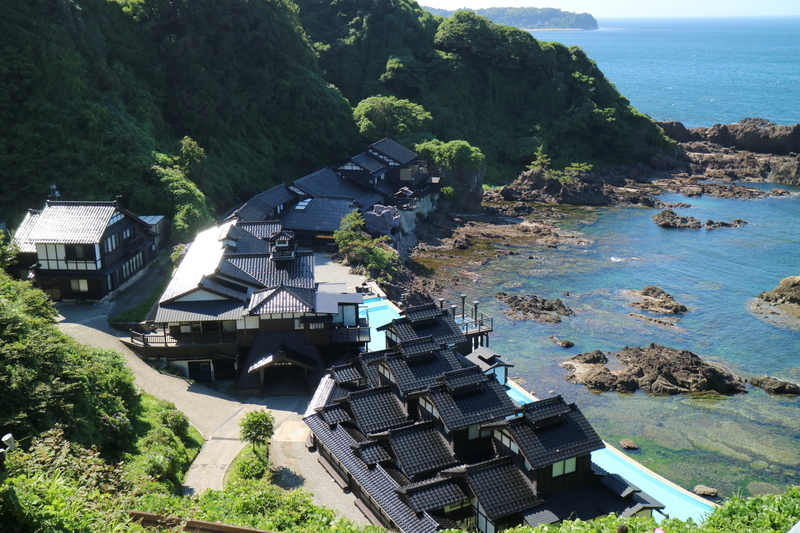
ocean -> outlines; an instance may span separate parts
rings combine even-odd
[[[753,18],[598,19],[599,30],[531,31],[535,38],[542,41],[557,41],[569,46],[578,45],[596,62],[603,73],[636,108],[656,120],[678,120],[688,127],[709,126],[718,123],[734,123],[746,117],[760,117],[779,124],[794,124],[800,122],[800,17]]]
[[[628,346],[646,346],[652,342],[690,351],[746,377],[768,375],[800,383],[800,325],[772,323],[750,310],[758,293],[775,288],[782,277],[800,275],[800,188],[782,186],[794,195],[752,201],[664,195],[662,201],[691,203],[691,208],[675,210],[681,215],[724,221],[741,218],[749,222],[745,227],[709,230],[668,230],[659,227],[650,219],[658,210],[632,207],[588,208],[560,207],[566,216],[552,221],[584,242],[551,248],[525,241],[493,243],[497,247],[518,253],[488,261],[474,277],[464,267],[464,259],[427,261],[441,277],[456,276],[465,282],[444,297],[460,305],[459,291],[495,318],[491,347],[515,364],[512,373],[540,398],[559,393],[568,401],[577,403],[604,439],[612,443],[629,437],[643,448],[634,458],[689,490],[700,483],[718,488],[723,495],[780,492],[800,482],[800,398],[772,396],[757,388],[736,396],[702,395],[654,396],[639,392],[633,394],[593,393],[565,381],[560,362],[575,354],[598,349],[612,353]],[[580,45],[636,107],[657,120],[678,120],[689,126],[707,126],[757,116],[783,125],[800,121],[800,20],[796,19],[602,20],[599,31],[534,32],[536,38]],[[501,291],[561,299],[577,313],[558,324],[513,321],[503,316],[504,305],[494,298]],[[675,327],[649,325],[631,316],[630,292],[649,285],[661,287],[690,309]],[[574,348],[564,349],[551,342],[550,335],[575,342]],[[766,190],[778,185],[760,184]]]

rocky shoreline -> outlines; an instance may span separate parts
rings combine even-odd
[[[560,244],[590,245],[584,238],[559,229],[557,221],[566,216],[562,206],[601,206],[622,205],[661,209],[653,220],[664,227],[706,229],[740,227],[748,222],[734,216],[730,222],[705,220],[677,215],[672,209],[690,209],[692,204],[684,202],[669,204],[655,197],[666,192],[681,194],[690,199],[705,195],[724,198],[747,200],[790,195],[788,191],[778,188],[764,190],[742,184],[773,182],[800,186],[800,126],[776,126],[760,119],[748,119],[737,124],[688,129],[675,122],[659,123],[678,144],[674,156],[655,155],[649,165],[624,166],[600,172],[584,172],[577,179],[561,180],[549,177],[541,170],[527,170],[510,184],[485,191],[480,205],[464,207],[468,214],[450,216],[442,214],[446,209],[430,215],[398,246],[401,256],[411,267],[396,283],[395,294],[407,294],[408,304],[434,298],[448,287],[479,279],[479,270],[491,259],[516,252],[494,246],[498,242],[535,242],[550,248],[557,248]],[[435,261],[463,259],[463,267],[458,277],[447,280],[424,280],[430,274],[412,266],[419,260]],[[774,153],[748,151],[774,149]],[[479,197],[467,190],[469,198]]]

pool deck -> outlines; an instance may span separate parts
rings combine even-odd
[[[626,454],[618,450],[604,440],[605,450],[599,450],[601,455],[597,457],[602,464],[597,465],[605,469],[604,464],[614,463],[614,459],[622,461],[635,472],[637,479],[628,480],[665,505],[664,513],[670,517],[683,519],[691,518],[697,523],[702,523],[706,515],[719,505],[697,495],[674,483],[649,469]],[[510,380],[507,385],[517,393],[535,402],[539,399],[518,384]],[[625,476],[625,472],[613,472],[613,466],[609,471]],[[677,492],[679,497],[675,499],[671,493]],[[603,461],[603,453],[608,456]],[[688,507],[680,504],[688,504]],[[596,459],[593,453],[593,460]]]

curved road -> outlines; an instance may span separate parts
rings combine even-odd
[[[226,470],[245,445],[239,439],[239,421],[246,412],[262,408],[271,410],[275,418],[276,431],[271,444],[271,454],[275,483],[287,489],[300,488],[313,494],[313,503],[334,509],[341,515],[363,525],[369,523],[354,505],[355,497],[342,491],[318,463],[316,454],[309,453],[304,445],[309,429],[301,420],[310,396],[269,396],[248,398],[246,402],[241,402],[199,384],[191,384],[181,378],[161,373],[151,367],[119,341],[120,332],[108,326],[107,319],[113,307],[112,303],[105,302],[92,305],[58,304],[60,329],[83,344],[114,350],[122,354],[135,377],[135,383],[142,390],[160,399],[172,401],[204,436],[205,442],[185,477],[183,489],[184,494],[198,494],[207,489],[222,490]],[[118,299],[122,299],[150,293],[135,286]]]

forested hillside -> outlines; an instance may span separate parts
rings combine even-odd
[[[590,13],[575,13],[553,8],[515,7],[494,7],[472,10],[477,14],[487,18],[498,24],[508,25],[523,29],[580,29],[593,30],[599,28],[596,20]],[[456,11],[423,6],[423,8],[436,15],[448,17]]]
[[[458,12],[448,19],[433,16],[411,0],[297,0],[106,0],[5,0],[0,21],[0,189],[0,215],[15,227],[28,207],[40,208],[51,184],[57,184],[64,200],[121,199],[122,204],[138,214],[180,215],[187,232],[256,192],[335,163],[363,148],[374,135],[395,134],[395,129],[359,128],[366,113],[388,114],[391,121],[410,110],[413,120],[403,124],[399,140],[409,145],[430,140],[465,140],[483,151],[490,181],[511,181],[541,147],[556,165],[583,162],[601,166],[646,159],[669,145],[656,125],[632,109],[581,50],[535,40],[526,32],[495,24],[471,12]]]

